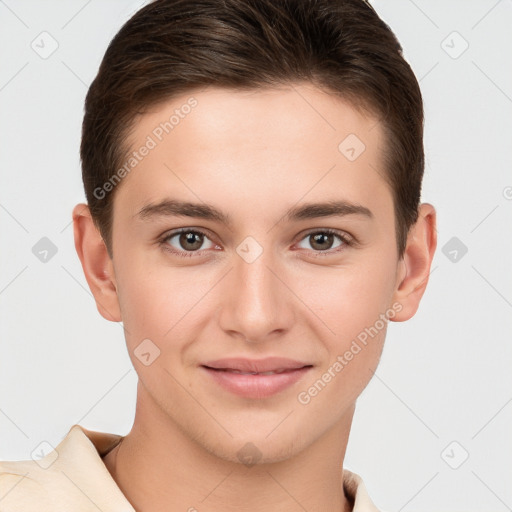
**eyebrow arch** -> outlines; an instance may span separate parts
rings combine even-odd
[[[156,217],[175,216],[180,216],[205,219],[220,222],[228,226],[232,226],[232,220],[230,216],[213,206],[205,203],[195,203],[171,199],[165,199],[157,203],[151,203],[142,207],[134,216],[142,220],[149,220]],[[364,206],[342,200],[331,201],[318,203],[308,203],[298,206],[290,208],[283,216],[287,221],[295,221],[332,216],[361,215],[371,219],[374,217],[372,212]]]
[[[318,203],[308,203],[290,209],[285,213],[285,218],[290,221],[294,221],[306,219],[312,219],[322,217],[333,216],[362,215],[373,220],[373,213],[367,208],[361,205],[341,200],[333,201]]]

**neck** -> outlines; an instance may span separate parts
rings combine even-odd
[[[177,427],[168,416],[155,418],[156,409],[147,410],[155,406],[146,395],[142,401],[138,399],[135,419],[132,429],[114,449],[105,456],[104,462],[116,483],[137,512],[184,511],[196,512],[203,510],[229,512],[233,511],[276,512],[302,508],[309,511],[320,510],[327,512],[350,512],[352,508],[351,498],[344,491],[342,480],[342,467],[354,408],[347,412],[346,418],[303,450],[290,456],[283,454],[282,460],[269,463],[246,464],[218,457],[219,450],[206,450],[200,439],[192,439]]]

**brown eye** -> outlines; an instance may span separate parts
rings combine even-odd
[[[325,229],[308,233],[299,243],[299,247],[311,250],[315,253],[321,253],[325,252],[327,255],[335,253],[347,246],[351,245],[351,240],[348,236],[329,229]]]
[[[181,247],[188,250],[199,250],[203,242],[203,235],[198,233],[192,232],[181,232],[178,239]]]
[[[310,243],[313,248],[317,250],[327,250],[331,248],[333,244],[334,235],[325,233],[319,233],[317,234],[309,235]]]
[[[197,252],[201,249],[206,249],[214,247],[214,245],[204,233],[197,230],[184,229],[167,235],[161,242],[174,252],[180,254]],[[209,241],[211,245],[203,248],[205,241]]]

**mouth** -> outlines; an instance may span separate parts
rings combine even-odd
[[[280,393],[294,385],[300,380],[313,368],[313,364],[304,364],[289,360],[276,364],[276,360],[268,359],[261,361],[237,360],[229,364],[225,362],[218,362],[200,365],[200,367],[208,379],[208,386],[214,383],[224,390],[241,397],[252,399],[264,399]]]
[[[238,372],[249,374],[282,373],[287,371],[300,369],[309,366],[313,366],[308,362],[281,357],[269,357],[262,359],[253,359],[241,357],[231,357],[203,362],[202,366],[215,370]]]
[[[203,364],[203,367],[213,371],[233,373],[243,375],[264,375],[262,376],[270,375],[274,375],[293,372],[299,370],[303,368],[311,367],[313,365],[305,365],[304,367],[287,369],[283,368],[279,369],[262,372],[250,371],[249,372],[236,369],[226,368],[217,368],[209,367]]]

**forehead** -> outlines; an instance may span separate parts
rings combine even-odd
[[[274,147],[280,147],[281,142],[297,143],[308,139],[318,147],[321,138],[329,147],[349,132],[373,143],[380,138],[380,127],[374,115],[357,110],[349,101],[325,92],[307,83],[272,88],[241,90],[211,87],[185,94],[154,106],[145,114],[140,116],[135,126],[136,137],[140,138],[151,132],[159,141],[172,133],[176,136],[181,133],[185,136],[192,130],[197,143],[206,149],[222,144],[224,149],[236,150],[240,144],[253,146],[262,145],[270,151],[274,140]],[[369,134],[374,131],[369,141]]]
[[[357,110],[347,102],[307,84],[246,91],[214,88],[193,91],[159,104],[136,119],[130,139],[131,151],[138,152],[137,160],[123,179],[118,192],[134,211],[149,201],[157,202],[166,191],[196,201],[206,194],[225,200],[227,196],[233,206],[243,195],[243,206],[256,208],[269,198],[279,196],[285,203],[292,203],[307,195],[307,200],[326,199],[328,195],[351,196],[359,202],[375,201],[375,186],[387,188],[383,179],[382,158],[383,140],[381,125],[376,119]]]

